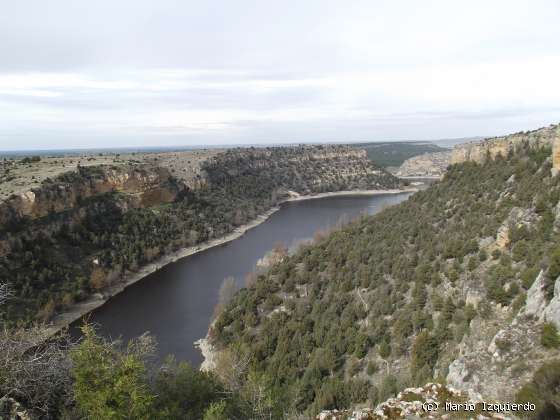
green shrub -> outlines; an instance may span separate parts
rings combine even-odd
[[[391,348],[390,344],[386,341],[383,341],[379,346],[378,352],[379,352],[380,357],[384,358],[385,359],[389,357],[391,353]]]
[[[536,279],[539,273],[539,269],[535,267],[528,267],[522,272],[521,277],[522,285],[525,290],[528,290],[532,285]]]
[[[560,418],[560,360],[556,360],[544,364],[534,373],[532,381],[521,387],[516,396],[516,401],[520,403],[530,402],[536,405],[536,411],[525,413],[532,418],[541,419],[555,419]]]
[[[151,418],[155,397],[147,386],[146,375],[146,369],[143,358],[147,356],[142,347],[131,343],[127,352],[120,352],[116,348],[95,335],[92,327],[86,325],[82,330],[84,336],[83,340],[72,353],[74,384],[74,393],[78,409],[88,418],[126,418],[147,419]]]
[[[375,374],[378,370],[378,367],[375,361],[369,361],[367,365],[367,374],[371,376]]]
[[[560,339],[557,328],[555,324],[549,322],[545,322],[542,327],[541,342],[542,345],[547,348],[558,348],[560,345]]]
[[[439,353],[439,344],[435,338],[426,331],[422,331],[416,338],[411,350],[411,363],[412,375],[414,376],[416,372],[420,370],[425,366],[431,371],[437,360]]]
[[[379,401],[383,401],[392,396],[396,394],[398,390],[397,385],[397,378],[392,375],[386,375],[383,379],[379,388],[379,392],[378,397]]]
[[[545,287],[545,292],[549,300],[553,297],[555,281],[560,275],[560,247],[558,247],[549,254],[549,264],[547,272]]]
[[[203,420],[228,420],[229,418],[226,411],[226,405],[225,401],[219,401],[221,402],[212,403],[209,408],[205,411],[204,415]]]
[[[495,342],[496,347],[502,352],[506,352],[510,350],[512,346],[512,342],[506,339],[496,339]]]

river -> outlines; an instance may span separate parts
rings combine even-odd
[[[164,267],[129,287],[89,315],[90,321],[98,325],[98,330],[103,336],[127,340],[148,331],[155,336],[158,342],[158,353],[160,357],[173,353],[178,360],[185,360],[198,367],[203,360],[200,352],[192,343],[205,336],[218,298],[218,291],[224,278],[231,276],[235,278],[238,287],[242,287],[247,274],[253,270],[258,260],[279,242],[291,249],[303,240],[311,239],[316,231],[336,225],[342,219],[349,220],[365,212],[374,214],[386,206],[395,204],[407,199],[410,193],[400,193],[370,196],[342,196],[284,203],[268,220],[245,233],[242,237],[230,242],[181,259]]]

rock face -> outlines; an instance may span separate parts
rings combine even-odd
[[[187,187],[173,179],[167,169],[153,166],[141,166],[119,167],[102,166],[98,167],[79,167],[77,172],[64,174],[51,181],[29,191],[15,195],[0,204],[0,226],[17,223],[24,218],[29,219],[35,219],[74,208],[79,203],[90,197],[111,192],[125,193],[133,196],[138,206],[146,206],[173,201],[181,191],[185,190]]]
[[[407,159],[398,169],[395,173],[396,176],[403,177],[442,177],[451,160],[452,151],[444,151],[446,152],[427,153]]]
[[[471,327],[471,334],[464,337],[460,347],[460,353],[449,366],[448,373],[446,379],[448,384],[463,390],[471,390],[491,400],[506,401],[513,401],[517,390],[530,379],[535,369],[543,363],[550,356],[537,345],[540,341],[540,329],[541,321],[523,314],[508,323],[509,311],[497,308],[495,319],[490,322],[481,322],[476,319]]]
[[[478,395],[457,390],[452,387],[436,383],[428,383],[422,387],[414,388],[407,388],[394,397],[378,405],[375,409],[367,408],[348,410],[325,410],[315,417],[316,420],[366,420],[413,419],[426,418],[435,419],[472,418],[474,412],[478,412],[477,419],[507,419],[515,417],[495,412],[482,410],[483,405],[482,398]]]
[[[468,389],[492,399],[510,401],[514,398],[516,390],[530,379],[533,372],[541,365],[557,356],[556,350],[545,349],[540,344],[542,324],[546,321],[551,322],[560,328],[560,279],[556,279],[554,296],[550,302],[546,300],[544,289],[546,279],[544,270],[541,270],[527,293],[525,305],[514,317],[510,308],[495,306],[493,319],[487,322],[476,319],[471,322],[471,334],[464,337],[459,347],[460,353],[449,366],[446,379],[448,384],[461,389]]]
[[[524,308],[526,314],[539,317],[543,312],[546,306],[546,300],[544,290],[543,290],[545,282],[545,275],[544,270],[541,270],[533,283],[527,292],[526,302],[525,309]]]
[[[555,281],[554,290],[554,294],[550,302],[547,302],[544,290],[546,280],[544,271],[542,269],[527,293],[526,304],[523,312],[536,318],[541,322],[545,321],[554,323],[558,329],[560,327],[560,277]]]
[[[553,147],[553,167],[556,169],[560,168],[560,125],[551,125],[551,126],[528,132],[523,132],[501,137],[491,138],[478,142],[468,143],[455,146],[452,152],[451,159],[451,164],[461,163],[467,161],[474,161],[478,163],[482,163],[488,158],[494,159],[499,155],[506,157],[510,151],[513,151],[526,144],[530,147],[537,147],[548,146]]]
[[[542,313],[541,318],[547,322],[551,322],[555,324],[557,328],[560,328],[560,277],[556,279],[554,289],[554,293],[553,297]]]
[[[500,155],[506,157],[510,151],[514,151],[518,148],[526,144],[532,147],[548,146],[553,148],[552,161],[554,174],[560,171],[560,125],[551,125],[551,126],[528,132],[523,132],[501,137],[490,138],[479,141],[456,145],[453,150],[449,152],[428,153],[408,159],[396,170],[395,175],[401,177],[442,177],[448,165],[471,161],[482,163],[488,158],[493,159]]]
[[[510,234],[511,228],[520,228],[523,226],[530,226],[537,221],[537,216],[532,209],[523,209],[515,207],[510,212],[507,218],[497,231],[496,242],[497,247],[501,249],[508,247],[511,242]]]
[[[560,169],[560,136],[558,133],[558,127],[557,130],[557,134],[554,140],[553,145],[553,154],[552,158],[553,162],[553,175],[556,175]]]

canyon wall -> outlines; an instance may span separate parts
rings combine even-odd
[[[133,166],[118,166],[79,167],[76,172],[68,172],[44,183],[40,186],[12,196],[0,204],[0,226],[18,223],[24,219],[32,220],[44,217],[50,214],[62,212],[71,209],[91,197],[108,193],[120,193],[129,195],[136,207],[154,205],[173,201],[181,191],[188,187],[173,178],[167,169],[151,165]]]
[[[451,164],[461,163],[467,161],[474,161],[480,163],[484,162],[488,158],[493,159],[499,155],[506,157],[510,151],[514,151],[526,145],[530,147],[553,147],[553,168],[560,168],[560,125],[556,124],[548,127],[526,132],[521,132],[506,136],[493,138],[488,138],[478,142],[467,143],[456,146],[453,150],[451,157]]]

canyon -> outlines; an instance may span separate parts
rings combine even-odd
[[[18,173],[18,165],[34,173],[33,166],[47,166],[57,160],[57,169],[62,172],[44,178],[38,186],[20,184],[21,191],[8,195],[0,204],[0,276],[9,280],[18,299],[8,306],[5,316],[12,322],[39,319],[47,322],[55,315],[69,310],[75,304],[105,289],[120,290],[119,284],[125,284],[148,264],[180,250],[223,237],[269,210],[293,193],[303,195],[345,190],[366,189],[378,190],[400,188],[403,183],[367,159],[365,151],[345,146],[294,146],[274,148],[241,148],[224,151],[198,151],[120,156],[107,165],[82,165],[74,161],[75,167],[65,172],[59,158],[3,163],[11,168],[9,173]]]

